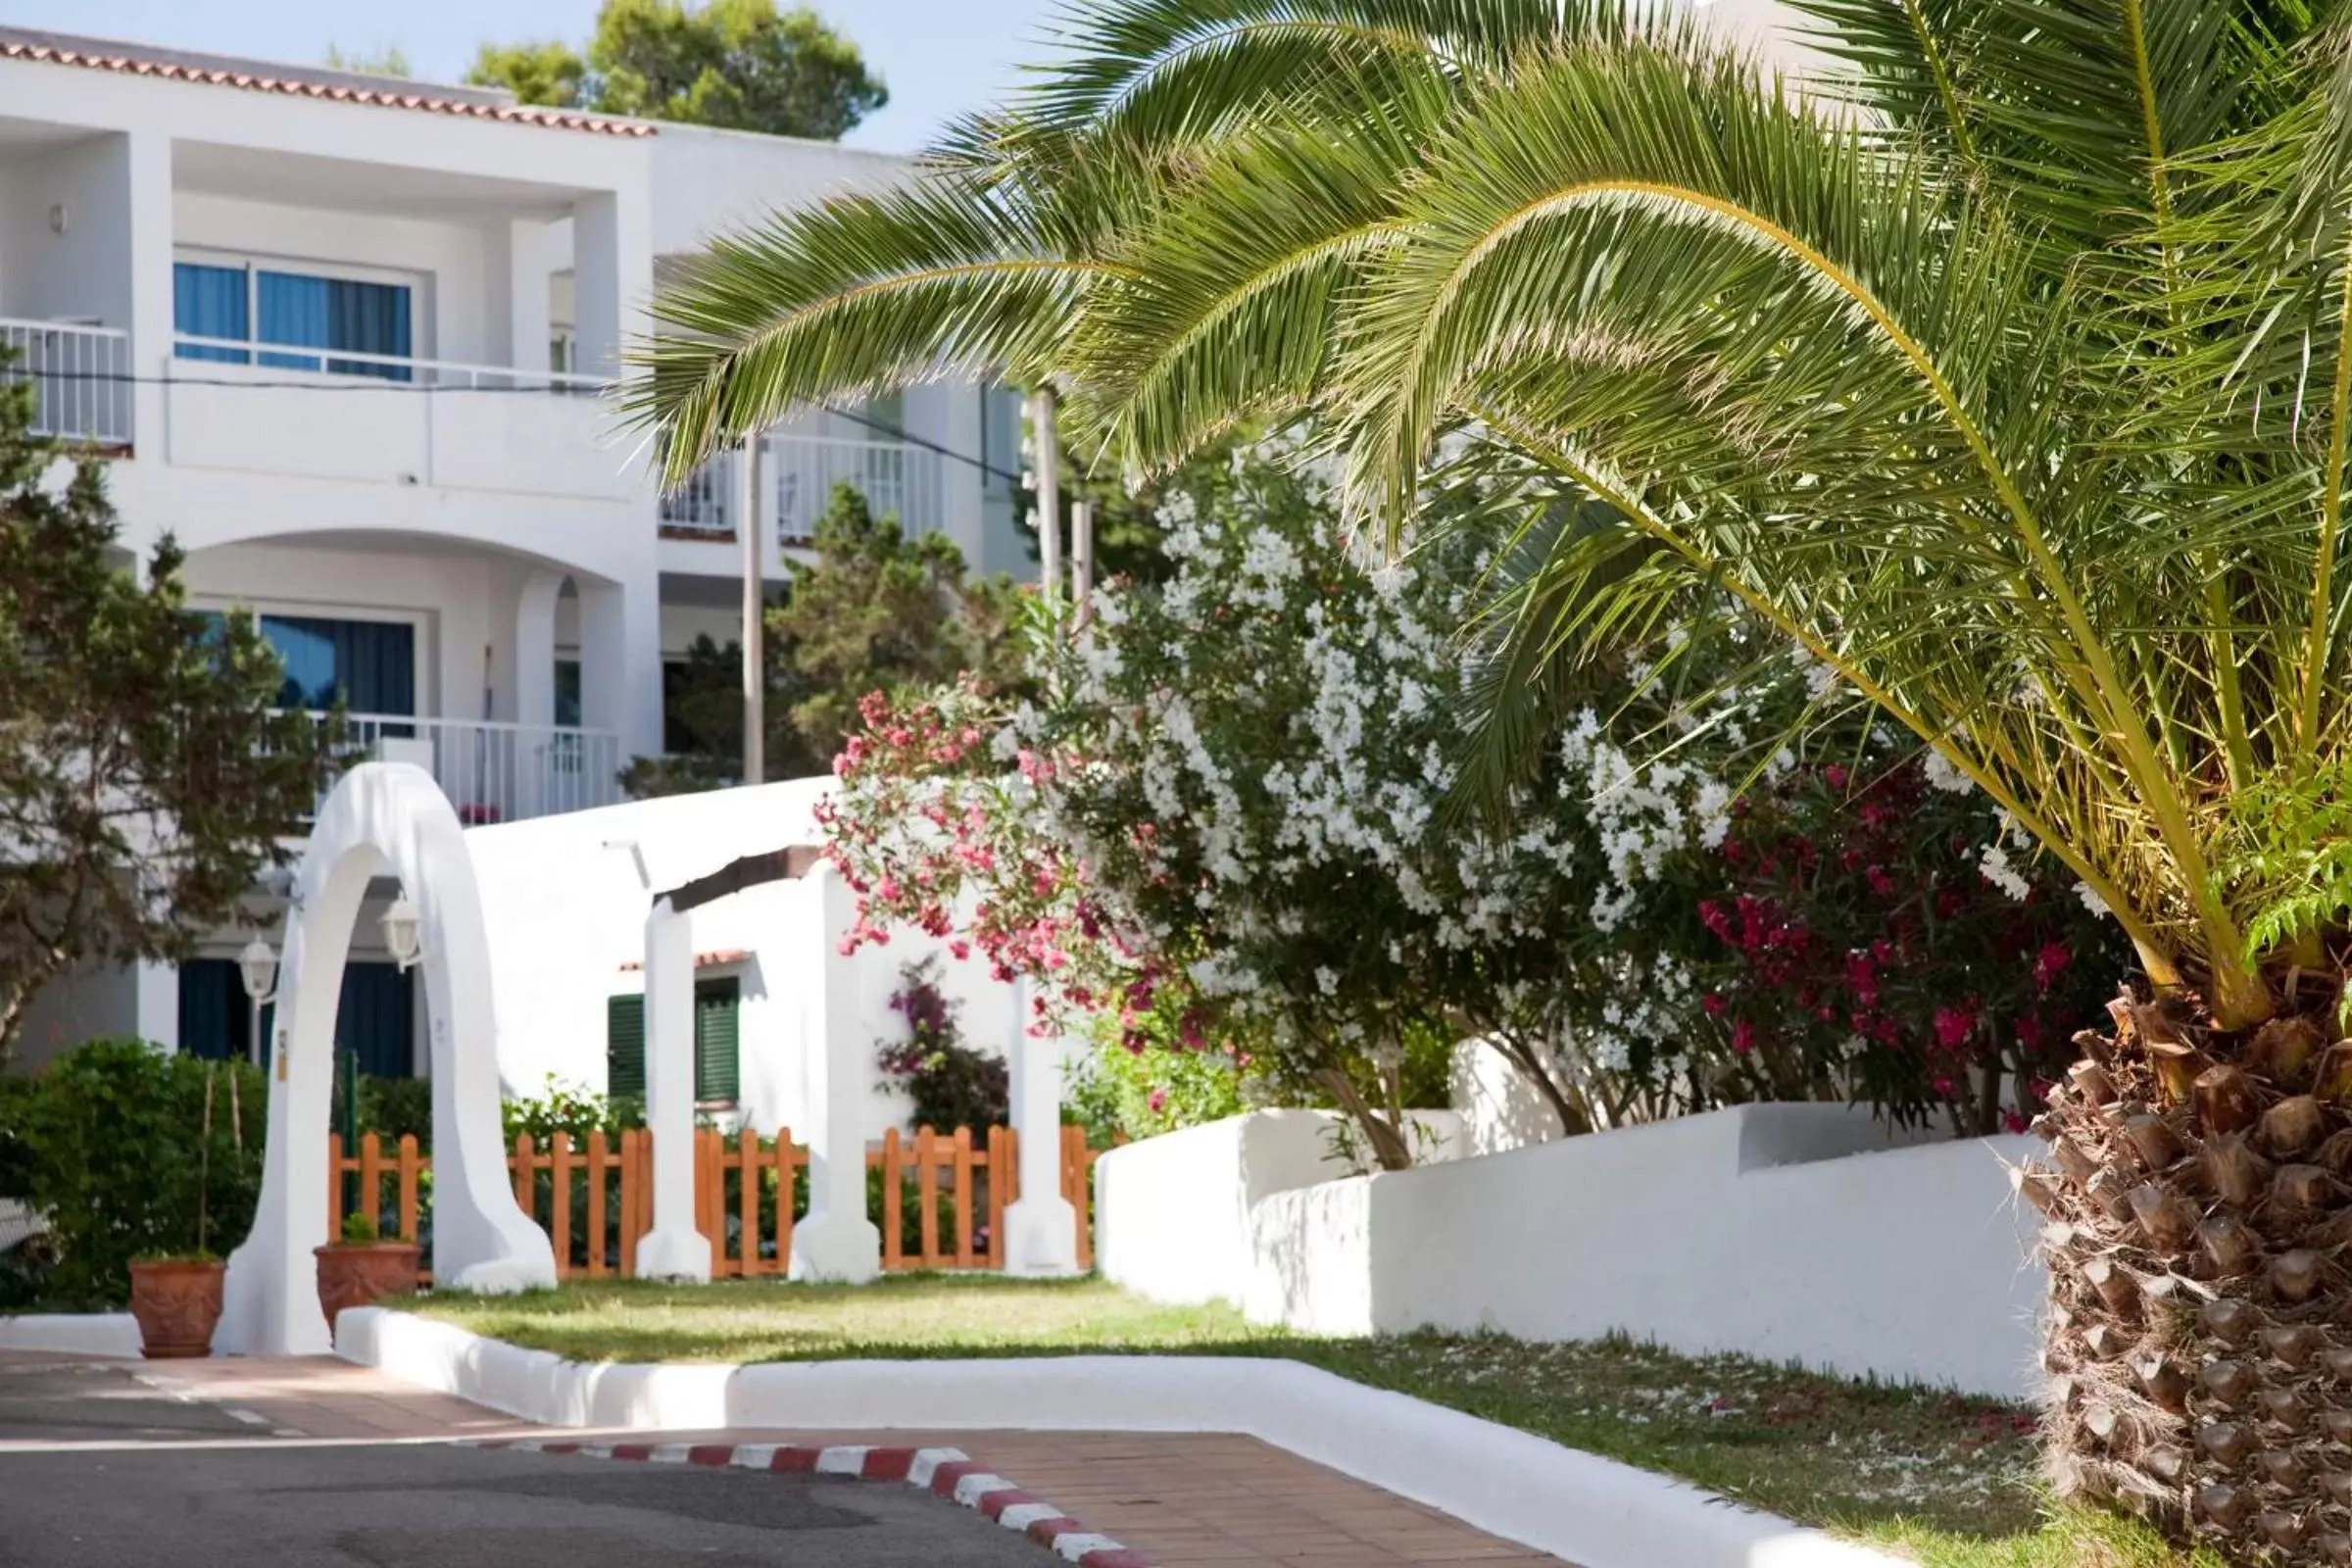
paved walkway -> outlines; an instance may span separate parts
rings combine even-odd
[[[705,1433],[662,1432],[657,1442],[955,1446],[1161,1568],[1401,1568],[1414,1564],[1476,1564],[1483,1568],[1559,1568],[1557,1560],[1478,1531],[1456,1520],[1247,1437],[1206,1434],[1106,1434],[1016,1432],[865,1433],[736,1429]],[[263,1358],[146,1364],[142,1373],[225,1409],[259,1438],[380,1441],[472,1440],[547,1436],[609,1442],[635,1434],[540,1428],[335,1360]]]

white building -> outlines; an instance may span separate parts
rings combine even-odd
[[[740,627],[741,524],[757,538],[771,580],[840,480],[914,528],[945,531],[985,570],[1023,568],[1004,473],[1017,466],[1017,404],[1000,389],[929,386],[866,409],[809,412],[769,438],[755,517],[738,518],[723,471],[664,499],[650,476],[645,445],[602,395],[659,274],[717,231],[832,191],[907,178],[906,161],[820,144],[519,106],[501,93],[0,27],[0,338],[35,382],[45,431],[104,451],[126,548],[143,559],[167,532],[189,552],[185,577],[196,608],[256,614],[288,664],[288,704],[345,703],[377,754],[423,762],[469,822],[507,822],[612,804],[627,760],[663,751],[663,670],[699,633],[732,641]],[[243,1044],[243,999],[227,961],[247,933],[224,930],[197,964],[76,977],[36,1004],[20,1060],[108,1032],[217,1054]],[[418,1024],[404,982],[382,965],[356,968],[345,1009],[370,1068],[397,1071]]]

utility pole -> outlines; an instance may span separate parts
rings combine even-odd
[[[1071,574],[1076,625],[1084,626],[1091,614],[1091,598],[1095,577],[1094,506],[1089,500],[1073,501],[1071,530]]]
[[[1061,571],[1061,543],[1059,521],[1060,464],[1055,423],[1055,395],[1050,383],[1042,384],[1032,397],[1032,413],[1037,511],[1044,597],[1050,622],[1057,621]]]
[[[743,784],[756,786],[764,782],[764,671],[763,667],[764,540],[759,509],[761,437],[756,430],[744,438],[735,456],[732,502],[743,559],[742,606]]]

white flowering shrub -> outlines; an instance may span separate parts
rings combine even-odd
[[[1490,1039],[1549,1101],[1570,1132],[1751,1099],[1862,1098],[1908,1121],[1945,1107],[1970,1129],[2026,1110],[2048,1049],[2043,1003],[2109,962],[2071,963],[2075,951],[2114,940],[2026,854],[2013,854],[1967,781],[1920,765],[1916,748],[1853,715],[1815,725],[1800,760],[1779,737],[1835,696],[1820,669],[1735,651],[1740,681],[1662,676],[1638,662],[1596,673],[1592,707],[1568,717],[1544,768],[1516,791],[1500,825],[1446,809],[1469,704],[1462,628],[1483,563],[1424,557],[1370,572],[1358,566],[1310,478],[1247,459],[1161,497],[1170,570],[1161,583],[1100,592],[1089,623],[1036,658],[1038,700],[1010,710],[968,684],[911,709],[875,708],[843,759],[835,846],[868,905],[858,940],[885,940],[892,919],[946,933],[955,909],[1000,971],[1037,978],[1041,1028],[1066,1009],[1114,1014],[1130,1051],[1222,1049],[1256,1094],[1339,1103],[1385,1165],[1411,1161],[1402,1108],[1443,1099],[1443,1057],[1455,1039]]]

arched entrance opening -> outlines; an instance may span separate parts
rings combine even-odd
[[[393,877],[417,914],[431,1087],[434,1168],[433,1270],[437,1282],[495,1293],[556,1284],[551,1243],[514,1200],[502,1146],[492,987],[479,894],[456,810],[423,767],[402,762],[369,762],[347,771],[324,801],[295,877],[281,949],[272,1038],[264,1045],[270,1094],[263,1184],[252,1234],[230,1258],[220,1345],[243,1353],[320,1353],[331,1347],[317,1296],[314,1248],[328,1239],[326,1143],[333,1081],[336,1011],[357,919],[371,881]]]

